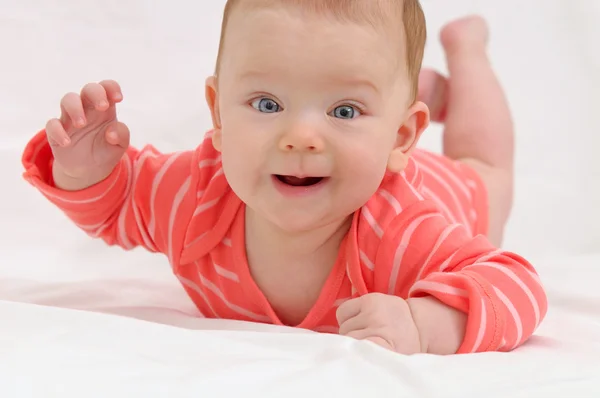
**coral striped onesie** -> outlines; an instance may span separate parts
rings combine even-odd
[[[336,308],[349,298],[374,292],[396,295],[404,298],[431,295],[445,304],[468,314],[466,335],[458,352],[506,351],[516,348],[531,336],[546,314],[547,300],[542,286],[532,266],[520,256],[493,247],[483,235],[487,227],[487,198],[481,181],[473,171],[446,158],[423,151],[417,151],[403,173],[386,175],[378,191],[353,217],[351,229],[342,242],[337,260],[314,306],[298,327],[324,332],[337,333]],[[23,155],[24,177],[84,231],[107,242],[128,249],[140,246],[167,256],[174,273],[204,316],[277,324],[283,324],[251,277],[245,253],[244,218],[245,204],[233,193],[224,176],[218,152],[214,150],[208,134],[197,150],[166,154],[160,153],[151,146],[138,150],[131,148],[109,177],[96,185],[78,192],[66,192],[55,188],[52,179],[52,152],[42,130],[28,144]]]

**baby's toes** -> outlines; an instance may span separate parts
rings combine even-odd
[[[488,42],[489,32],[487,22],[480,16],[475,15],[462,18],[448,23],[442,30],[440,35],[442,44],[446,52],[451,52],[464,50],[485,51]]]

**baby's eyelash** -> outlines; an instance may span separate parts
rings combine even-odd
[[[363,113],[366,111],[366,107],[363,105],[358,103],[352,102],[345,102],[338,104],[333,108],[336,108],[342,106],[346,106],[354,108],[362,113]]]
[[[255,109],[263,113],[273,113],[280,112],[282,109],[281,105],[275,100],[267,96],[263,96],[256,98],[249,103]]]
[[[364,107],[354,103],[342,103],[332,108],[328,113],[328,115],[337,119],[344,120],[353,120],[358,117],[364,116],[365,112]]]
[[[364,114],[366,110],[365,107],[361,106],[357,104],[351,104],[349,105],[355,108],[359,111],[362,113],[360,114]]]

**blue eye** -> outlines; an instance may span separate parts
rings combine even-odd
[[[254,100],[251,104],[254,108],[263,113],[273,113],[281,111],[281,106],[271,99],[265,97]]]
[[[352,119],[360,114],[360,110],[359,112],[355,107],[348,105],[342,105],[344,106],[339,106],[334,109],[333,112],[333,116],[337,118],[344,119]]]

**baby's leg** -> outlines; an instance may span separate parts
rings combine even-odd
[[[500,246],[502,241],[504,227],[511,211],[513,191],[513,128],[511,116],[503,91],[493,71],[486,53],[488,34],[487,26],[484,20],[478,17],[468,17],[450,23],[442,30],[441,39],[446,54],[449,72],[448,80],[429,71],[424,71],[421,80],[422,87],[421,94],[430,107],[433,121],[444,121],[445,125],[443,140],[444,153],[447,157],[463,162],[478,172],[487,188],[489,205],[489,222],[488,237],[493,244]]]

